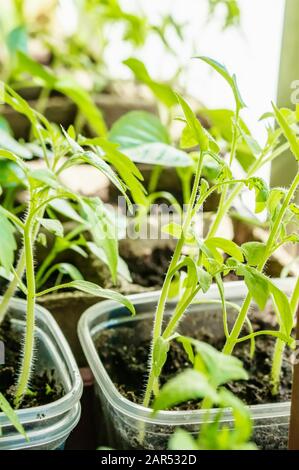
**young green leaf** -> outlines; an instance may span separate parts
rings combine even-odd
[[[64,234],[64,231],[62,223],[57,219],[53,219],[43,218],[42,219],[38,219],[41,225],[48,231],[54,234],[55,236],[60,237],[62,238]]]
[[[244,275],[244,280],[249,291],[259,308],[263,311],[269,298],[270,293],[268,279],[254,268],[246,265],[241,265],[237,270],[237,275]]]
[[[162,336],[158,337],[153,346],[153,361],[154,373],[156,377],[159,377],[161,373],[163,367],[165,363],[167,358],[167,354],[169,350],[169,341],[165,340]]]
[[[99,198],[83,198],[80,202],[89,226],[89,230],[96,245],[103,249],[107,258],[107,263],[110,270],[112,279],[114,283],[116,283],[118,262],[118,233],[111,214],[107,210]]]
[[[227,355],[218,351],[208,344],[189,338],[190,343],[194,346],[197,354],[200,358],[201,367],[199,371],[207,376],[212,384],[217,387],[230,381],[237,380],[248,380],[248,375],[244,369],[240,360],[235,357]],[[181,341],[179,337],[177,341]]]
[[[37,294],[37,298],[51,292],[62,289],[75,289],[91,295],[96,297],[108,299],[113,300],[119,303],[124,305],[134,316],[135,312],[135,309],[132,303],[126,297],[119,293],[108,289],[104,289],[97,285],[91,282],[83,280],[75,280],[68,283],[62,284],[48,289]]]
[[[269,197],[269,190],[268,186],[265,181],[261,178],[257,177],[250,177],[246,182],[246,184],[250,190],[253,189],[255,190],[255,195],[256,201],[255,212],[258,213],[262,212],[267,206],[267,202]]]
[[[32,153],[26,146],[21,144],[16,140],[6,131],[0,128],[0,148],[9,151],[13,153],[19,157],[25,159],[30,159],[33,157]]]
[[[79,223],[85,223],[84,219],[78,214],[69,201],[62,199],[55,199],[49,203],[49,206],[53,209],[60,214],[61,214],[69,219]]]
[[[42,82],[44,86],[50,89],[55,89],[71,99],[78,107],[83,116],[85,117],[92,129],[100,135],[106,135],[107,131],[106,126],[101,111],[96,107],[88,93],[84,90],[70,77],[65,77],[62,79],[57,78],[54,73],[31,58],[27,55],[20,51],[18,53],[18,64],[20,69],[29,73],[36,79]]]
[[[131,111],[120,118],[113,124],[109,133],[109,140],[118,144],[123,149],[135,147],[148,143],[162,142],[166,144],[171,144],[169,133],[165,126],[161,122],[157,116],[148,112],[142,111]]]
[[[57,189],[61,187],[61,186],[56,177],[56,176],[51,170],[47,169],[37,169],[35,170],[30,170],[28,173],[28,177],[31,182],[36,186],[36,185],[40,185],[40,183],[42,183],[48,186],[53,189]]]
[[[234,242],[230,240],[219,237],[212,237],[214,238],[210,238],[205,241],[205,245],[211,250],[215,249],[219,249],[223,251],[231,256],[240,262],[243,262],[244,259],[242,251],[238,245]]]
[[[15,231],[14,227],[0,210],[0,232],[1,236],[0,249],[0,263],[5,270],[7,274],[10,273],[14,260],[14,256],[17,246],[14,235]]]
[[[277,108],[273,102],[272,104],[276,119],[284,134],[290,145],[290,148],[297,161],[299,161],[299,140],[297,136],[295,131],[291,127],[282,111]]]
[[[130,272],[128,266],[124,260],[120,257],[118,258],[117,269],[117,273],[124,278],[127,282],[132,282],[132,280]],[[90,251],[98,258],[106,264],[109,265],[107,257],[105,252],[104,249],[103,249],[92,242],[87,242],[87,245]]]
[[[171,379],[162,387],[158,396],[153,403],[153,408],[155,411],[169,409],[178,404],[191,400],[199,400],[203,398],[209,398],[214,403],[218,403],[218,396],[216,390],[209,382],[208,378],[201,373],[191,369],[188,369]]]
[[[241,444],[248,441],[250,439],[252,432],[252,424],[250,412],[248,407],[244,405],[242,401],[237,398],[234,394],[225,388],[221,388],[219,392],[220,401],[222,408],[231,408],[233,413],[235,426],[233,433],[236,442]]]
[[[186,119],[187,124],[189,127],[201,150],[203,151],[207,151],[209,147],[209,138],[205,130],[192,110],[185,100],[181,96],[177,94],[177,99],[182,109]]]
[[[212,277],[209,273],[199,266],[197,267],[197,271],[198,281],[200,286],[203,292],[206,293],[209,289],[211,285],[212,281]]]
[[[152,164],[156,164],[173,167],[181,167],[189,166],[193,163],[187,154],[171,146],[170,137],[167,130],[156,116],[147,112],[137,111],[133,111],[123,116],[113,125],[109,135],[111,141],[119,144],[121,148],[134,162]]]
[[[246,107],[246,106],[242,98],[237,84],[236,77],[234,74],[232,75],[229,73],[225,66],[214,60],[210,58],[201,56],[202,57],[196,57],[199,59],[205,62],[211,66],[215,70],[225,79],[231,88],[234,95],[235,100],[237,109],[240,110]]]
[[[171,436],[168,445],[168,449],[171,450],[175,451],[180,450],[186,450],[195,451],[199,450],[198,445],[196,441],[191,434],[189,434],[186,430],[182,429],[176,429],[174,433]]]
[[[242,244],[241,248],[247,261],[250,266],[257,266],[260,262],[265,253],[265,249],[266,245],[264,243],[260,242],[249,242]]]
[[[130,58],[122,62],[131,69],[134,74],[136,79],[147,85],[152,92],[156,97],[156,98],[168,107],[172,107],[177,104],[177,100],[175,94],[170,86],[153,80],[150,76],[144,64],[139,60],[135,58]]]

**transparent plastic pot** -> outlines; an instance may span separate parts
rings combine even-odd
[[[78,332],[82,347],[95,378],[96,410],[101,438],[100,445],[105,444],[117,449],[130,449],[134,448],[155,449],[166,449],[169,438],[176,428],[183,427],[195,435],[199,431],[204,419],[205,412],[200,410],[184,411],[166,411],[160,412],[153,418],[151,410],[128,400],[119,393],[109,376],[96,350],[95,342],[102,331],[124,325],[134,328],[137,322],[146,319],[152,319],[160,293],[154,293],[138,294],[130,297],[136,308],[136,317],[130,317],[126,309],[111,301],[102,302],[89,308],[81,318],[78,327]],[[254,440],[260,448],[267,449],[282,447],[286,447],[290,409],[290,402],[250,406],[254,423]],[[192,305],[188,311],[188,316],[192,315],[194,319],[202,324],[211,326],[214,335],[223,337],[223,329],[222,318],[218,307],[210,303]],[[241,303],[247,292],[246,286],[241,282],[230,282],[225,284],[225,293],[227,301]],[[275,280],[275,282],[288,294],[294,285],[294,279]],[[219,300],[219,294],[216,286],[212,286],[208,293],[202,296],[200,300]],[[229,409],[224,411],[222,418],[222,423],[232,424],[232,417]],[[173,302],[169,302],[167,308],[168,315],[172,311]],[[145,428],[144,439],[140,443],[140,431]],[[230,312],[232,321],[233,312]],[[212,411],[211,418],[215,415]]]
[[[80,399],[82,392],[82,382],[78,368],[72,353],[59,327],[49,312],[45,309],[36,305],[36,331],[35,374],[46,370],[53,370],[57,381],[62,384],[65,392],[64,396],[54,402],[41,406],[25,409],[18,409],[17,414],[27,433],[29,439],[28,443],[14,428],[4,413],[0,413],[0,428],[2,432],[0,439],[0,450],[30,449],[35,450],[49,450],[62,449],[67,438],[79,421],[81,411],[80,404]],[[19,299],[13,299],[10,307],[12,326],[18,331],[23,332],[25,327],[26,302]]]

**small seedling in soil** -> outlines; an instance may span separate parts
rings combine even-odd
[[[32,109],[23,99],[8,86],[4,85],[4,101],[18,112],[24,114],[31,122],[35,136],[42,150],[46,166],[44,169],[34,170],[19,155],[7,150],[0,150],[1,161],[12,161],[22,173],[23,183],[28,193],[28,200],[25,213],[16,214],[0,204],[0,225],[1,237],[0,256],[1,272],[9,281],[8,287],[2,298],[0,306],[0,324],[6,317],[10,302],[16,290],[20,289],[26,298],[26,326],[24,334],[24,340],[19,342],[22,353],[21,362],[14,397],[14,407],[19,408],[28,389],[34,361],[35,325],[35,307],[37,298],[47,293],[61,289],[76,289],[92,295],[116,300],[124,305],[134,314],[134,308],[130,302],[120,294],[78,278],[78,273],[71,282],[55,285],[43,291],[37,289],[38,283],[35,276],[34,248],[42,228],[65,241],[72,242],[73,236],[65,239],[61,222],[53,216],[55,210],[68,218],[78,220],[88,226],[93,238],[93,243],[105,254],[112,277],[116,278],[118,270],[118,255],[116,231],[100,199],[79,196],[60,183],[59,176],[66,168],[83,163],[92,165],[107,176],[118,188],[129,202],[126,191],[129,186],[132,192],[141,190],[138,171],[128,158],[117,150],[116,146],[103,139],[99,140],[96,148],[81,147],[72,128],[67,132],[52,125],[40,114]],[[17,419],[6,403],[5,398],[1,396],[1,407],[15,425]],[[22,239],[22,247],[16,261],[16,234]],[[126,177],[128,167],[133,171]],[[116,171],[112,170],[111,163],[115,166]],[[81,228],[79,224],[78,234]],[[74,248],[79,246],[78,242]]]
[[[299,292],[298,281],[290,300],[263,271],[270,256],[282,245],[289,242],[298,243],[298,234],[287,234],[287,225],[298,216],[298,208],[292,201],[299,183],[299,171],[288,189],[276,188],[270,190],[264,180],[253,175],[258,169],[275,158],[289,147],[297,159],[299,154],[296,130],[293,125],[297,122],[296,114],[287,110],[280,110],[273,106],[274,113],[270,115],[275,117],[279,125],[278,129],[268,128],[268,139],[263,149],[242,127],[240,113],[245,106],[237,86],[236,77],[230,74],[225,67],[209,58],[201,59],[214,68],[226,81],[232,90],[235,102],[235,110],[232,121],[232,137],[229,157],[225,160],[219,156],[219,147],[212,136],[201,124],[185,100],[178,94],[177,99],[183,111],[188,132],[197,143],[199,148],[195,177],[188,206],[182,226],[172,226],[167,229],[178,234],[178,242],[166,275],[155,314],[150,362],[150,370],[143,405],[149,407],[153,395],[157,396],[159,392],[159,378],[167,357],[170,342],[176,335],[179,324],[189,305],[197,298],[199,293],[208,291],[213,280],[217,284],[222,304],[223,327],[226,341],[222,352],[231,356],[236,345],[244,341],[251,341],[251,353],[254,354],[254,339],[261,335],[270,335],[277,339],[272,368],[272,391],[276,394],[279,381],[282,352],[284,345],[294,346],[294,341],[291,335]],[[255,194],[255,213],[267,211],[270,222],[269,238],[266,243],[254,242],[246,243],[240,247],[231,241],[217,236],[217,231],[225,215],[237,197],[245,187]],[[248,295],[240,308],[234,326],[229,330],[227,318],[227,305],[222,278],[232,271],[243,278],[248,290]],[[207,236],[203,239],[196,233],[193,222],[195,217],[205,200],[214,191],[219,191],[221,195],[216,215]],[[269,299],[272,301],[279,329],[253,332],[248,314],[252,300],[263,311]],[[244,178],[237,179],[233,177],[233,164],[236,158],[236,153],[239,141],[245,141],[251,149],[251,160]],[[222,167],[215,184],[210,188],[206,180],[201,177],[206,156],[212,157]],[[164,316],[166,304],[172,290],[173,283],[178,277],[182,279],[181,283],[176,282],[177,288],[177,303],[169,321]],[[183,256],[183,247],[186,242],[195,248],[189,255]],[[244,336],[240,336],[245,322],[249,327],[250,332]]]
[[[169,449],[174,450],[252,450],[257,447],[249,441],[252,431],[252,424],[249,409],[231,392],[224,387],[228,382],[236,380],[245,380],[249,377],[238,359],[221,353],[209,345],[187,337],[177,337],[176,340],[182,343],[193,365],[193,369],[187,369],[173,378],[162,387],[153,403],[154,414],[160,410],[170,409],[175,405],[190,401],[197,401],[199,406],[206,412],[197,439],[184,429],[176,429],[169,442]],[[224,408],[231,408],[235,425],[231,428],[220,423]],[[214,405],[220,410],[216,411],[215,416],[211,417],[211,410]]]

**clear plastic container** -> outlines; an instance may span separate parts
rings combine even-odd
[[[14,428],[4,413],[0,413],[0,426],[2,433],[0,440],[0,450],[30,449],[43,450],[52,450],[61,448],[69,435],[79,421],[81,411],[80,404],[80,399],[82,392],[82,382],[78,368],[72,353],[59,327],[49,312],[40,306],[36,306],[36,335],[35,372],[44,371],[45,369],[54,370],[57,381],[63,385],[65,393],[62,398],[46,405],[25,409],[21,409],[17,411],[18,416],[26,431],[29,438],[29,443]],[[26,302],[19,299],[13,299],[11,303],[11,315],[13,326],[20,331],[24,331],[25,324]]]
[[[95,345],[95,340],[103,330],[125,324],[134,328],[137,322],[147,318],[152,318],[159,296],[159,292],[140,294],[130,297],[136,308],[137,313],[136,317],[130,317],[126,309],[111,301],[102,302],[89,308],[81,318],[78,327],[78,332],[82,347],[95,377],[97,402],[98,423],[101,436],[107,438],[101,442],[118,449],[144,448],[149,449],[166,449],[169,438],[175,428],[182,427],[197,435],[203,420],[205,412],[200,410],[188,411],[161,411],[153,418],[150,409],[133,403],[120,394],[109,377],[98,355]],[[260,448],[269,449],[287,446],[288,425],[290,412],[290,402],[250,406],[254,422],[254,440]],[[208,321],[215,334],[223,335],[222,317],[219,313],[219,307],[209,304],[193,305],[189,310],[188,315],[194,315],[194,319],[206,325]],[[248,292],[243,282],[231,282],[225,284],[226,299],[240,304]],[[288,294],[294,285],[294,279],[276,280],[279,286]],[[201,299],[219,299],[218,289],[213,286],[205,296]],[[221,421],[228,424],[232,423],[231,410],[225,410]],[[140,430],[144,425],[145,431],[145,436],[141,445],[139,442]],[[168,314],[172,309],[172,302],[168,302]]]

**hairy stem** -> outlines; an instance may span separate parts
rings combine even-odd
[[[26,323],[25,338],[20,377],[18,381],[14,404],[18,407],[20,404],[23,396],[26,392],[31,373],[33,356],[34,346],[35,311],[35,280],[34,267],[33,252],[31,228],[29,224],[25,229],[24,234],[24,244],[26,264],[27,297]]]
[[[272,250],[273,244],[275,244],[276,240],[278,234],[285,214],[288,207],[290,203],[293,198],[299,184],[299,172],[298,172],[292,183],[290,187],[271,231],[266,245],[265,252],[257,269],[257,270],[261,272],[265,265]],[[223,352],[227,354],[231,354],[242,329],[247,316],[248,310],[252,301],[252,297],[250,293],[248,293],[245,299],[229,337],[226,342],[224,347]]]
[[[3,321],[8,310],[9,304],[17,289],[19,280],[23,277],[25,270],[26,264],[26,260],[25,247],[22,248],[20,255],[19,260],[15,269],[16,273],[3,296],[2,300],[0,304],[0,326]],[[35,223],[33,230],[32,241],[34,243],[39,231],[40,223]],[[37,215],[37,216],[42,218],[44,213],[44,206]],[[27,223],[29,218],[29,213],[27,219],[23,227],[25,227]],[[45,199],[47,199],[48,195],[45,195]]]
[[[185,235],[189,227],[192,220],[193,210],[195,203],[199,184],[202,171],[204,154],[205,153],[201,152],[197,168],[194,182],[188,208],[186,216],[183,225],[181,236],[176,246],[173,257],[169,266],[163,286],[156,311],[154,323],[152,345],[152,350],[157,339],[161,336],[163,320],[166,302],[167,300],[172,279],[170,275],[175,268],[180,258],[185,241]],[[158,380],[154,375],[153,360],[153,356],[151,353],[150,362],[150,372],[143,403],[145,407],[149,406],[153,390],[157,387]]]

